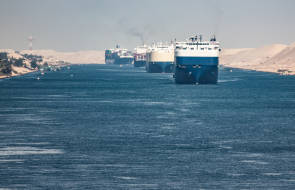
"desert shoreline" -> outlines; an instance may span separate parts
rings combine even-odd
[[[35,71],[30,71],[25,73],[10,75],[0,75],[0,80],[3,79],[13,78],[14,77],[21,76],[32,73],[37,72],[39,71],[33,70]]]

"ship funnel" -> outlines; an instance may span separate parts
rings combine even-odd
[[[216,40],[216,36],[214,34],[210,41],[215,42]]]

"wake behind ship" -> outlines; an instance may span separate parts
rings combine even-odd
[[[183,42],[176,42],[175,47],[175,69],[174,74],[175,82],[181,84],[216,84],[218,79],[218,74],[219,54],[220,50],[219,46],[219,42],[217,42],[215,36],[209,41],[202,41],[202,36],[196,36],[189,39],[189,41]]]
[[[174,47],[175,46],[171,45],[158,44],[153,46],[148,50],[147,54],[147,58],[146,67],[147,72],[152,73],[161,73],[166,72],[164,73],[169,73],[173,72],[174,62]]]
[[[132,64],[134,59],[132,52],[128,51],[127,49],[123,49],[121,48],[117,45],[115,49],[109,49],[105,50],[105,63],[108,64],[115,64],[119,65]]]

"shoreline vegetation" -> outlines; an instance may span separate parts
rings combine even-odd
[[[17,52],[8,51],[4,52],[0,52],[0,78],[7,78],[15,76],[22,75],[27,73],[34,72],[43,67],[48,66],[48,63],[43,62],[43,60],[41,56],[37,56],[26,54],[20,54]]]
[[[104,64],[104,51],[89,51],[67,52],[59,52],[52,50],[35,50],[31,51],[27,50],[21,51],[16,51],[9,49],[4,50],[0,50],[0,79],[27,74],[28,73],[39,71],[49,70],[73,64]],[[295,75],[295,43],[289,45],[279,44],[275,44],[257,48],[229,49],[222,49],[220,57],[220,63],[221,67],[234,68],[265,72],[277,73],[283,75]]]
[[[52,70],[58,67],[69,65],[70,64],[63,61],[48,62],[50,61],[46,59],[39,55],[35,55],[26,53],[22,53],[17,51],[11,50],[7,50],[3,51],[4,50],[0,51],[0,79],[8,78],[12,77],[26,74],[39,71],[43,72],[46,70]]]

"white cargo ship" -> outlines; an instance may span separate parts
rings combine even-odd
[[[188,41],[180,42],[175,42],[175,69],[174,74],[175,82],[178,83],[216,84],[218,79],[218,68],[219,60],[220,44],[216,40],[215,36],[208,41],[203,41],[201,34],[198,38],[198,36],[191,37]]]
[[[164,73],[169,73],[173,72],[174,62],[174,45],[172,44],[166,44],[160,43],[155,45],[155,44],[151,47],[149,49],[147,53],[147,57],[146,68],[147,72],[154,73],[161,73],[166,72]]]
[[[139,46],[134,49],[134,67],[144,67],[146,64],[146,57],[147,51],[149,47],[146,45],[141,45],[143,46]]]

